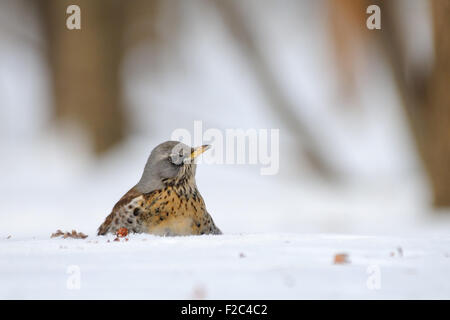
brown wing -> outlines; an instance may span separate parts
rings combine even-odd
[[[113,208],[111,213],[107,216],[105,220],[98,229],[98,235],[104,235],[110,232],[115,233],[120,227],[126,227],[131,230],[135,225],[136,219],[131,218],[136,215],[135,214],[138,207],[142,206],[143,201],[138,198],[142,198],[142,194],[133,188],[132,188],[117,202]]]

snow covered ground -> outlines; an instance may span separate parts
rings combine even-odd
[[[0,298],[13,299],[47,298],[66,299],[100,298],[155,299],[305,299],[313,298],[396,299],[450,298],[450,283],[448,273],[450,269],[450,236],[394,237],[323,234],[232,234],[230,235],[165,238],[146,235],[131,235],[127,241],[114,242],[112,237],[89,237],[85,239],[12,238],[0,240]],[[348,254],[348,264],[334,264],[335,254]]]

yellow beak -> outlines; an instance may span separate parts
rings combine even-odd
[[[202,145],[202,146],[195,148],[192,152],[190,156],[191,160],[193,160],[200,155],[209,149],[210,149],[211,146],[209,145]]]

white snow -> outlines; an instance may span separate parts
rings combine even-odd
[[[112,237],[89,237],[84,240],[35,238],[3,238],[0,242],[0,297],[10,299],[52,298],[63,299],[116,299],[184,299],[188,298],[225,299],[301,299],[320,298],[341,299],[345,298],[364,299],[428,299],[450,298],[450,282],[447,277],[450,267],[450,236],[391,237],[326,234],[233,234],[220,236],[200,236],[165,238],[147,235],[131,235],[128,241],[114,242]],[[347,253],[350,263],[338,265],[333,263],[334,254]],[[72,270],[79,270],[79,289],[66,285],[75,277]]]

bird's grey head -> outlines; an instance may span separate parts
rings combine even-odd
[[[200,147],[193,148],[183,143],[176,141],[166,141],[153,149],[146,163],[142,177],[135,187],[139,192],[148,193],[165,187],[166,185],[184,183],[191,183],[195,184],[195,179],[196,165],[194,159],[209,148],[208,144]]]

